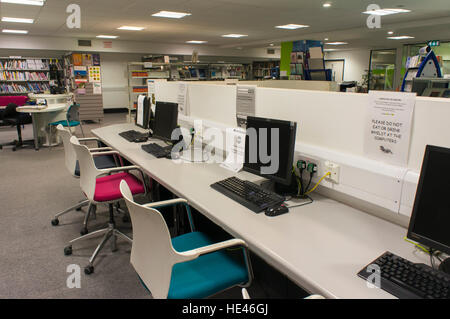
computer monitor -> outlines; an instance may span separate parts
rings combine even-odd
[[[318,71],[310,71],[310,74],[311,80],[318,81],[326,81],[327,79],[326,75],[326,71],[322,70]]]
[[[144,95],[140,95],[138,98],[137,102],[136,111],[135,124],[140,127],[144,129],[148,129],[149,128],[150,120],[152,116],[152,114],[150,102],[150,98]]]
[[[160,102],[156,102],[155,119],[153,125],[153,137],[158,138],[165,141],[172,141],[171,136],[173,131],[177,128],[178,112],[178,103]]]
[[[450,182],[450,171],[447,166],[450,162],[450,149],[441,147],[427,145],[423,161],[413,209],[408,230],[407,237],[424,245],[450,255],[450,202],[449,198]]]
[[[291,185],[293,159],[294,155],[297,123],[288,121],[248,116],[247,119],[247,131],[245,149],[245,156],[243,168],[244,170],[267,178],[284,185]]]

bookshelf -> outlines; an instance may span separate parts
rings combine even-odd
[[[74,93],[75,101],[80,104],[79,115],[80,113],[80,120],[86,121],[87,120],[100,122],[104,119],[101,71],[100,54],[96,53],[71,53],[64,56],[64,82],[63,84],[68,92]]]
[[[0,57],[0,95],[8,95],[15,94],[22,95],[32,93],[38,93],[49,92],[50,88],[50,83],[53,79],[51,75],[51,71],[62,71],[62,59],[50,58],[18,57]]]
[[[129,62],[127,66],[128,74],[128,82],[129,104],[128,103],[129,120],[131,120],[131,112],[135,110],[137,103],[137,99],[140,94],[148,94],[147,79],[170,79],[170,64],[162,62],[147,62]]]
[[[253,74],[253,79],[257,80],[264,79],[279,79],[279,73],[280,61],[254,61],[252,66]]]

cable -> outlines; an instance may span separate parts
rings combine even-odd
[[[328,172],[323,176],[321,178],[311,190],[307,191],[304,195],[307,195],[313,192],[319,185],[323,180],[324,179],[328,176],[331,175],[331,172]],[[310,183],[312,179],[312,175],[311,178],[307,188],[308,188]]]
[[[429,250],[423,246],[410,240],[405,236],[403,239],[407,242],[414,245],[415,246],[428,254],[430,254],[430,250]]]

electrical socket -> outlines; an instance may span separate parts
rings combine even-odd
[[[327,176],[326,179],[327,180],[334,183],[338,184],[339,183],[340,175],[340,167],[339,165],[329,161],[325,161],[325,167],[324,165],[325,173],[330,171],[331,175]]]

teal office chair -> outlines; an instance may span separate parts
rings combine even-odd
[[[50,128],[49,141],[49,145],[51,145],[52,137],[52,127],[57,126],[60,124],[64,127],[69,129],[69,130],[73,127],[79,126],[81,130],[83,137],[85,137],[82,126],[79,116],[79,111],[80,105],[76,103],[73,103],[68,109],[66,115],[66,119],[49,123]]]
[[[216,243],[211,240],[203,233],[195,231],[188,203],[185,199],[176,199],[140,205],[134,202],[130,189],[126,181],[122,180],[120,184],[120,190],[129,210],[133,229],[133,240],[130,260],[145,288],[150,291],[154,298],[190,299],[208,297],[235,286],[247,287],[252,283],[253,273],[246,243],[240,239],[233,239],[222,242]],[[162,215],[156,208],[178,205],[183,204],[186,208],[192,232],[171,239],[168,228]],[[243,247],[232,249],[235,251],[227,251],[230,247]],[[244,258],[242,263],[242,253]]]

